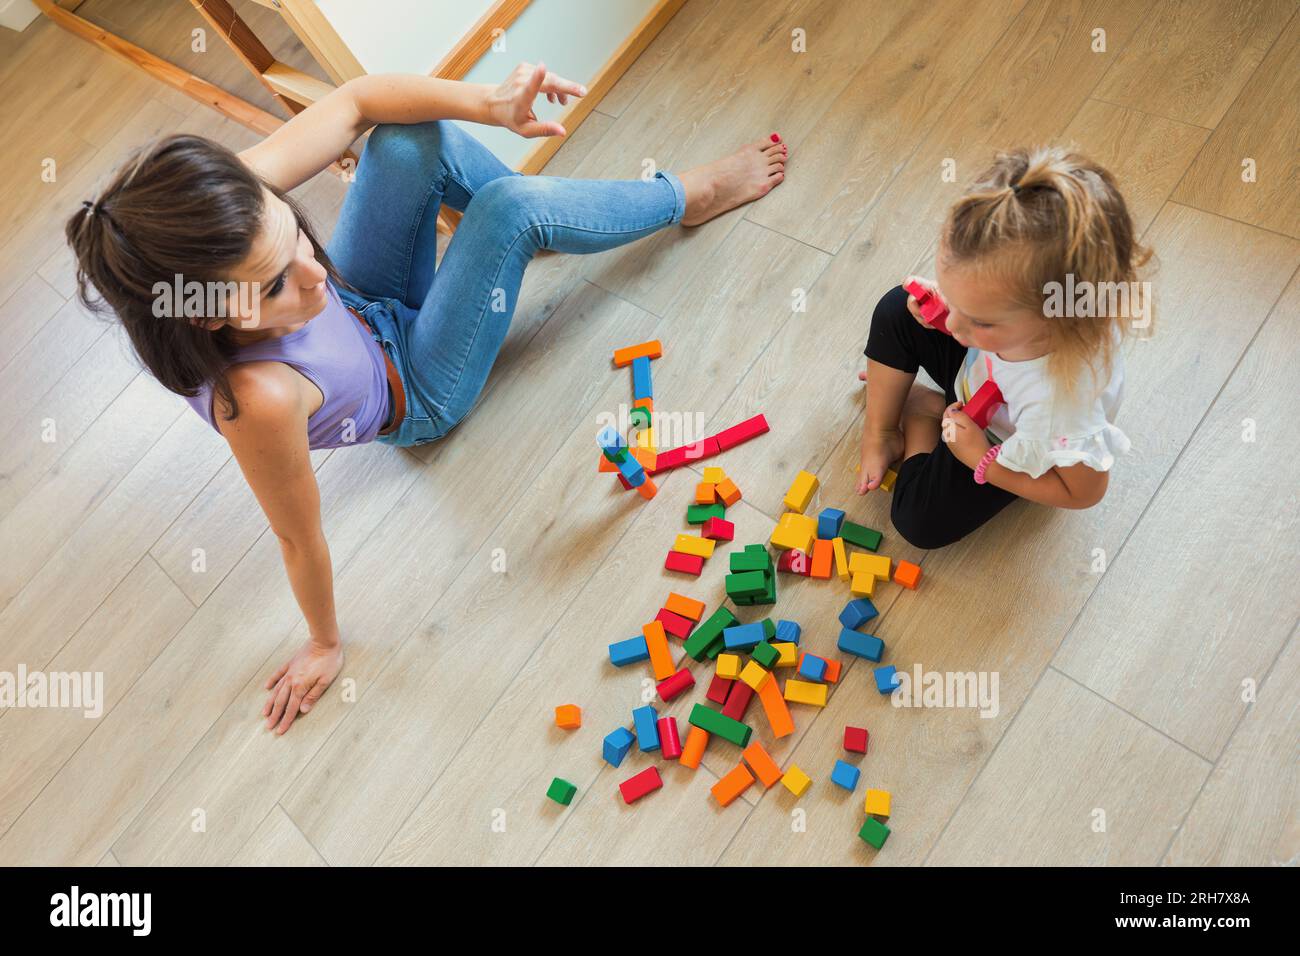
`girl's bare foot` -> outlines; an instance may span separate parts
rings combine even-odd
[[[770,138],[747,144],[731,155],[679,174],[686,192],[686,210],[680,223],[684,226],[696,226],[738,206],[763,196],[783,180],[787,151],[786,145],[778,138],[774,140]]]
[[[859,495],[864,494],[877,488],[889,468],[902,456],[904,449],[904,435],[899,428],[881,431],[867,427],[863,431],[860,467],[856,490]]]

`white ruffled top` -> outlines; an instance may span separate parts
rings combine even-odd
[[[996,460],[1005,467],[1036,478],[1057,466],[1067,467],[1081,462],[1098,471],[1109,471],[1117,457],[1131,450],[1131,440],[1113,423],[1123,397],[1124,365],[1122,352],[1116,348],[1110,379],[1098,395],[1090,372],[1083,368],[1076,400],[1071,403],[1058,396],[1047,375],[1048,356],[1022,361],[1005,361],[996,355],[971,347],[953,385],[959,399],[966,402],[991,374],[1006,402],[995,410],[986,432],[991,441],[1002,445]]]

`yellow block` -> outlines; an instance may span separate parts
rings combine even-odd
[[[864,572],[869,573],[879,580],[886,581],[890,580],[892,563],[888,556],[856,552],[849,558],[849,571],[854,575]]]
[[[773,643],[773,647],[781,654],[774,667],[789,667],[796,666],[798,660],[799,650],[797,645],[792,642],[784,642],[780,643]]]
[[[860,571],[853,574],[851,584],[851,593],[856,597],[872,597],[874,593],[874,587],[877,579],[868,571]]]
[[[718,676],[735,681],[740,675],[741,669],[741,659],[739,655],[723,653],[716,658],[716,672]]]
[[[750,660],[740,672],[739,679],[743,681],[756,691],[760,690],[767,680],[771,679],[771,673],[765,669],[755,661]]]
[[[676,536],[673,550],[706,558],[712,557],[716,541],[688,534],[680,534]]]
[[[816,535],[817,520],[813,517],[795,513],[786,513],[781,516],[770,538],[770,544],[779,550],[787,550],[796,549],[810,554]]]
[[[795,797],[800,797],[808,788],[812,782],[811,778],[796,765],[791,764],[782,777],[781,782]]]
[[[850,578],[850,570],[848,564],[846,549],[843,537],[837,537],[832,540],[833,550],[837,574],[841,581],[848,581]]]
[[[878,487],[887,492],[892,492],[897,476],[896,472],[892,470],[887,470]]]
[[[703,474],[703,481],[708,483],[717,484],[722,482],[726,476],[723,468],[716,466],[705,467]]]
[[[652,426],[639,431],[637,435],[637,447],[645,449],[652,449],[657,447],[654,441],[654,430]]]
[[[814,475],[805,471],[800,471],[795,478],[784,499],[784,504],[788,510],[801,513],[805,511],[813,495],[819,487],[819,481]]]
[[[788,701],[822,707],[826,706],[828,685],[788,679],[785,684],[784,697]]]
[[[889,817],[890,812],[891,795],[888,791],[869,789],[866,791],[865,810],[866,814]]]

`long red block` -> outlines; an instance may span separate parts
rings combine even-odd
[[[630,804],[649,793],[662,787],[662,780],[656,767],[652,766],[619,784],[619,788],[625,803]]]
[[[688,638],[695,624],[690,620],[665,608],[656,615],[655,620],[660,621],[663,625],[666,632],[682,639]]]
[[[695,684],[694,677],[689,669],[683,668],[657,685],[657,692],[664,701],[669,701],[691,687]]]
[[[721,676],[715,673],[713,677],[705,698],[720,705],[725,705],[731,686],[736,681]]]
[[[681,756],[682,750],[676,717],[663,717],[658,720],[657,725],[658,733],[661,744],[661,754],[664,759],[676,759]]]
[[[759,414],[719,433],[715,437],[720,450],[726,450],[769,431],[769,426],[764,416]]]
[[[670,550],[667,556],[664,566],[667,570],[676,571],[698,576],[702,573],[704,562],[702,557],[695,555],[690,555]]]
[[[741,721],[754,693],[753,688],[744,681],[734,680],[725,703],[722,709],[722,713],[736,720]]]

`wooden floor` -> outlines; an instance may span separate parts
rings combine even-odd
[[[1300,439],[1290,402],[1300,361],[1300,184],[1297,173],[1300,23],[1295,0],[1059,2],[1055,0],[690,0],[545,170],[554,176],[637,177],[645,159],[678,171],[778,129],[793,150],[785,184],[761,201],[691,232],[674,229],[600,257],[542,257],[531,266],[512,332],[480,406],[446,441],[407,451],[379,445],[315,456],[349,662],[336,688],[283,739],[261,730],[262,681],[306,637],[271,535],[222,440],[133,364],[118,333],[75,305],[61,224],[129,148],[156,133],[187,129],[242,148],[251,135],[44,22],[0,38],[1,163],[0,209],[0,669],[103,671],[104,716],[35,709],[0,711],[0,863],[83,864],[1295,864],[1298,854],[1296,740],[1300,733],[1297,560]],[[1071,139],[1115,170],[1159,264],[1159,334],[1131,348],[1121,426],[1134,441],[1101,507],[1074,513],[1018,504],[964,543],[932,554],[909,548],[888,526],[888,496],[851,494],[863,396],[856,378],[874,300],[909,271],[928,269],[944,208],[997,147]],[[659,408],[699,415],[712,432],[762,410],[773,432],[720,459],[746,496],[733,510],[738,542],[766,540],[790,477],[801,467],[821,476],[820,502],[887,533],[881,552],[923,563],[920,590],[884,587],[879,633],[899,669],[997,674],[999,710],[893,708],[873,690],[869,665],[850,663],[824,711],[795,706],[797,732],[771,749],[816,780],[798,803],[781,786],[720,809],[707,792],[738,754],[715,742],[698,772],[662,763],[665,788],[630,808],[617,799],[616,783],[649,763],[634,752],[618,771],[600,761],[600,740],[642,702],[643,676],[610,668],[604,646],[637,632],[673,589],[716,603],[726,559],[713,559],[698,582],[659,570],[697,479],[673,472],[650,504],[616,492],[593,468],[596,415],[629,400],[629,377],[608,364],[612,348],[654,337],[665,340],[654,378]],[[829,783],[845,723],[870,728],[863,784],[893,792],[892,838],[879,853],[857,839],[863,800]],[[802,622],[806,648],[833,652],[844,585],[782,577],[775,615]],[[83,13],[152,36],[151,50],[176,58],[197,19],[183,2],[132,20],[126,0],[88,0]],[[345,187],[322,175],[299,192],[328,234]],[[204,74],[245,96],[251,81],[215,37]],[[552,727],[551,708],[567,701],[584,707],[584,727],[571,735]],[[579,786],[567,810],[543,796],[555,774]],[[794,29],[806,31],[807,53],[790,51]],[[40,179],[43,159],[57,160],[56,182]],[[667,708],[681,718],[701,690]]]

